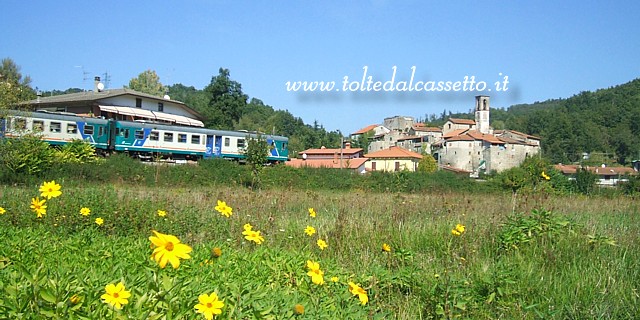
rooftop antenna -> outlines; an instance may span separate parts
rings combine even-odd
[[[88,80],[88,76],[91,72],[85,70],[83,66],[82,65],[73,66],[76,68],[80,68],[82,69],[83,77],[83,82],[82,87],[84,91],[85,89],[86,80]]]
[[[102,75],[104,76],[103,81],[104,84],[106,89],[108,89],[110,83],[111,77],[108,72],[109,71],[104,71],[106,72]]]

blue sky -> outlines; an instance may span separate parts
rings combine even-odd
[[[613,3],[590,1],[485,2],[369,1],[338,2],[260,1],[211,1],[105,1],[100,3],[83,1],[3,1],[0,17],[0,58],[12,58],[40,90],[64,90],[73,86],[91,90],[93,76],[109,73],[109,88],[120,88],[146,69],[155,69],[164,85],[178,83],[203,89],[221,67],[228,68],[233,79],[241,83],[246,94],[260,99],[277,109],[286,109],[309,124],[316,120],[330,130],[340,130],[346,134],[394,115],[421,117],[446,110],[466,111],[472,108],[476,94],[490,94],[492,108],[572,96],[582,91],[605,88],[628,82],[640,76],[640,1],[621,1]],[[416,68],[415,81],[462,81],[466,75],[487,83],[489,89],[506,75],[509,79],[508,90],[501,92],[426,92],[374,91],[289,92],[284,84],[288,81],[334,81],[341,90],[344,77],[360,82],[365,65],[373,81],[391,81],[393,65],[397,67],[396,82],[409,80],[412,66]]]

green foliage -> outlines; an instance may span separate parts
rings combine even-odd
[[[0,172],[0,178],[4,181],[14,181],[15,178],[19,180],[26,175],[36,175],[50,167],[54,161],[54,152],[47,143],[43,141],[36,135],[26,135],[19,139],[4,139],[0,140],[0,166],[2,169]]]
[[[528,181],[527,176],[527,172],[521,167],[514,167],[504,171],[498,176],[502,184],[505,188],[510,189],[513,193],[517,192],[525,186],[526,186]]]
[[[260,185],[260,173],[268,161],[267,157],[270,150],[270,146],[262,136],[258,134],[257,138],[254,139],[247,137],[247,147],[245,151],[246,161],[251,167],[252,174],[253,178],[253,183],[254,187]]]
[[[573,224],[564,217],[558,216],[550,211],[533,209],[530,215],[518,214],[508,218],[507,222],[501,226],[501,230],[498,236],[500,248],[507,251],[513,249],[517,250],[525,244],[538,239],[541,241],[554,241],[554,238],[566,233],[572,233]]]
[[[577,192],[584,194],[590,194],[595,190],[596,184],[598,178],[596,174],[588,170],[582,169],[578,169],[578,170],[575,176],[575,188]]]
[[[164,95],[165,91],[165,87],[160,81],[160,79],[156,72],[152,70],[147,70],[139,74],[137,78],[133,78],[130,80],[128,88],[141,92],[160,97]]]
[[[15,106],[17,103],[35,98],[35,92],[30,86],[31,80],[29,76],[24,77],[20,72],[20,67],[15,64],[10,58],[4,58],[0,67],[0,117],[2,117],[2,110],[5,110]]]
[[[239,121],[241,116],[246,108],[248,96],[244,94],[240,83],[230,79],[230,73],[228,69],[220,68],[217,76],[212,77],[210,84],[204,89],[210,98],[207,110],[201,111],[205,117],[205,126],[210,128],[227,129],[233,129],[235,123]]]
[[[625,194],[631,195],[635,195],[640,194],[640,175],[635,175],[633,176],[628,176],[626,177],[627,181],[620,184],[620,187]]]
[[[437,163],[433,156],[429,154],[424,154],[422,159],[419,161],[417,170],[421,172],[430,173],[437,171]]]
[[[74,140],[62,146],[54,151],[54,155],[57,163],[92,163],[98,161],[98,158],[95,153],[95,149],[92,145],[87,142],[83,140]]]

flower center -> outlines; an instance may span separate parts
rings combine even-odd
[[[118,298],[119,297],[119,293],[115,292],[117,293],[114,293],[113,296],[114,298]]]
[[[168,251],[172,251],[174,248],[174,244],[172,242],[168,242],[165,246],[165,249]]]
[[[208,308],[212,308],[212,303],[207,303],[206,306]]]

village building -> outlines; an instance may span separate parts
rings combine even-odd
[[[327,148],[323,147],[318,149],[308,149],[301,152],[298,154],[303,158],[295,158],[284,163],[288,166],[299,168],[303,167],[322,168],[347,169],[359,173],[366,173],[365,163],[369,160],[363,156],[363,148],[351,148],[350,143],[346,143],[344,148]]]
[[[423,156],[420,154],[395,146],[394,146],[387,149],[366,154],[365,157],[369,159],[369,161],[365,163],[367,171],[383,171],[387,172],[404,171],[416,171],[418,167],[418,163]]]
[[[129,89],[104,89],[99,77],[95,77],[94,90],[48,97],[41,97],[25,103],[37,111],[44,111],[69,113],[111,119],[134,121],[145,121],[190,126],[203,127],[202,116],[182,102],[171,100],[169,96],[159,97]]]
[[[570,165],[558,164],[553,167],[571,180],[575,180],[575,174],[580,170],[586,170],[596,175],[598,179],[596,183],[601,186],[615,186],[620,183],[628,181],[628,176],[639,174],[636,169],[627,167],[608,167],[603,164],[602,166],[590,166]]]

